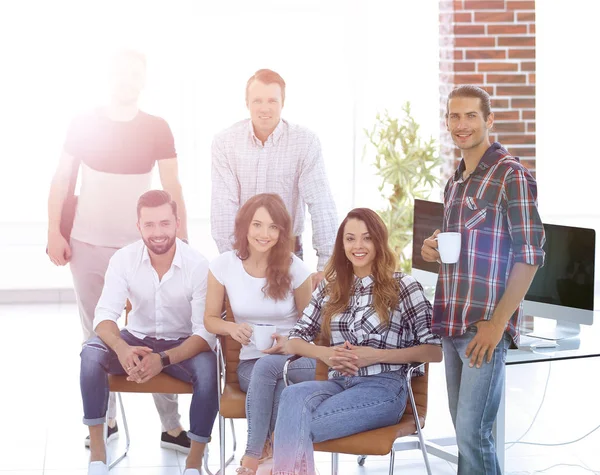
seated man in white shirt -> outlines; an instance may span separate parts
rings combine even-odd
[[[163,371],[172,376],[193,384],[194,390],[190,408],[190,430],[191,448],[187,458],[185,475],[200,475],[205,444],[209,441],[218,408],[216,357],[213,351],[215,336],[207,332],[203,325],[208,269],[208,260],[176,237],[179,222],[176,204],[166,191],[152,190],[142,195],[137,204],[138,226],[142,239],[117,251],[110,260],[101,297],[95,310],[94,329],[97,335],[85,344],[81,354],[81,371],[80,380],[84,411],[83,423],[89,426],[91,455],[88,475],[108,474],[103,431],[109,395],[108,374],[127,374],[130,381],[144,383]],[[128,298],[133,306],[125,329],[119,331],[117,322]]]

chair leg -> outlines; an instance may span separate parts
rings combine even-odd
[[[337,453],[332,453],[331,456],[331,469],[332,475],[338,475],[338,464],[339,454]]]
[[[233,451],[232,457],[230,459],[227,463],[227,465],[232,461],[235,455],[236,450],[237,446],[236,434],[235,433],[234,420],[230,418],[231,432],[232,430],[233,447],[232,451]]]
[[[232,429],[233,448],[232,455],[226,460],[226,450],[225,444],[226,436],[225,432],[226,422],[225,418],[219,415],[219,425],[220,447],[220,468],[218,472],[219,475],[225,475],[225,470],[228,465],[234,460],[237,443],[235,432],[234,422],[233,419],[230,419],[231,431]]]
[[[395,451],[392,447],[392,449],[390,453],[390,460],[389,475],[394,475],[394,471],[395,455]]]
[[[423,455],[424,461],[428,475],[432,475],[430,464],[429,462],[427,450],[422,432],[416,404],[412,387],[410,380],[408,382],[408,390],[410,401],[414,416],[417,433],[419,440],[419,444]],[[394,450],[391,451],[394,452]]]
[[[209,455],[209,444],[206,444],[204,453],[203,457],[203,461],[204,471],[209,475],[216,475],[209,469],[208,465]]]
[[[126,442],[126,446],[124,451],[118,458],[111,462],[109,466],[109,470],[116,466],[120,461],[124,459],[128,452],[130,445],[130,436],[123,402],[121,393],[117,393],[118,403],[119,401],[120,410],[122,418],[122,424],[125,432]],[[105,425],[105,442],[107,435],[107,422]]]
[[[219,414],[219,426],[220,448],[220,466],[219,475],[225,475],[225,469],[226,465],[225,460],[225,419]]]

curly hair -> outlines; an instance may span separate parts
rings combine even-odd
[[[240,209],[237,214],[235,220],[233,248],[240,259],[245,261],[251,255],[247,236],[249,228],[256,211],[261,207],[266,209],[274,223],[279,229],[280,234],[277,242],[271,249],[268,258],[266,276],[267,282],[262,290],[266,296],[275,300],[282,300],[286,298],[291,288],[290,266],[292,261],[291,255],[292,249],[291,218],[280,195],[271,193],[263,193],[250,198]]]
[[[397,257],[388,244],[388,231],[383,221],[373,210],[366,208],[356,208],[350,211],[339,227],[336,238],[333,253],[325,268],[326,291],[329,299],[324,306],[321,327],[321,344],[329,345],[331,334],[331,321],[334,316],[342,312],[348,307],[354,283],[354,274],[352,265],[346,256],[343,241],[345,224],[352,219],[360,220],[365,223],[375,248],[375,256],[372,264],[371,273],[374,281],[373,296],[374,307],[382,324],[389,325],[390,313],[396,306],[399,300],[399,284],[394,277],[397,261]]]

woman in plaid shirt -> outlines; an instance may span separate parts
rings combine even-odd
[[[395,271],[397,259],[388,244],[388,232],[381,218],[370,209],[356,208],[349,213],[338,230],[333,254],[325,269],[325,279],[315,291],[302,317],[289,334],[286,352],[322,360],[330,368],[328,381],[307,381],[287,387],[282,393],[274,436],[274,475],[314,475],[313,443],[338,438],[397,423],[404,412],[407,397],[406,374],[408,362],[441,362],[440,338],[431,331],[432,306],[424,296],[422,286],[412,277]],[[311,344],[316,339],[320,344]]]

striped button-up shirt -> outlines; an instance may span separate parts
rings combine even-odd
[[[232,249],[234,222],[237,211],[250,198],[259,193],[275,193],[281,196],[293,220],[293,235],[300,236],[304,230],[305,203],[312,217],[313,244],[318,256],[318,270],[322,270],[332,253],[338,224],[337,213],[326,175],[319,138],[308,129],[281,120],[264,144],[254,135],[252,122],[248,119],[237,123],[216,136],[212,146],[212,188],[211,221],[212,235],[221,253]]]
[[[332,317],[330,331],[331,335],[330,342],[331,346],[342,345],[346,341],[356,346],[367,346],[377,349],[393,349],[406,348],[423,344],[441,345],[440,338],[432,333],[432,309],[431,304],[424,295],[422,286],[412,277],[399,272],[393,274],[399,286],[399,302],[390,314],[389,326],[382,323],[376,312],[373,300],[374,282],[371,276],[355,278],[349,304],[343,312]],[[328,300],[326,281],[323,281],[314,293],[302,316],[289,334],[289,339],[300,338],[308,342],[314,341],[320,334],[323,308]],[[360,368],[358,376],[371,375],[398,370],[407,371],[407,365],[381,363]],[[340,373],[330,369],[329,378],[340,377]]]
[[[455,264],[441,264],[435,296],[433,318],[433,330],[443,336],[457,336],[463,334],[468,326],[482,320],[490,319],[504,293],[510,273],[516,262],[539,266],[543,265],[545,254],[542,247],[545,241],[544,229],[537,208],[537,188],[535,180],[527,170],[497,142],[490,146],[471,175],[463,180],[464,159],[445,187],[443,231],[460,232],[462,239],[459,261]],[[522,303],[510,318],[506,330],[516,342],[518,338],[518,323],[522,310]]]

